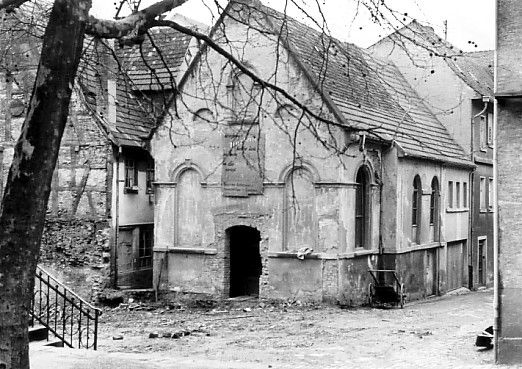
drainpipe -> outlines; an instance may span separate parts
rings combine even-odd
[[[493,203],[494,214],[493,223],[494,261],[494,322],[493,326],[494,336],[495,358],[495,362],[498,362],[498,335],[501,316],[500,313],[500,294],[499,287],[500,289],[499,258],[499,234],[498,230],[499,224],[498,193],[498,156],[497,149],[498,145],[497,138],[498,112],[498,103],[496,99],[494,101],[494,113],[493,136],[493,176],[494,180]]]
[[[470,192],[469,201],[469,211],[468,236],[470,243],[468,246],[468,287],[471,289],[473,285],[473,246],[474,242],[473,223],[474,211],[473,211],[475,203],[473,193],[474,195],[474,175],[476,168],[469,172],[469,194]],[[470,159],[473,164],[475,159],[474,150],[474,142],[475,136],[474,132],[475,126],[475,119],[484,114],[487,110],[489,101],[489,97],[483,97],[484,106],[482,110],[478,113],[473,116],[471,120],[471,126]]]
[[[119,211],[120,198],[119,194],[120,186],[120,164],[122,153],[122,147],[118,145],[118,150],[116,156],[116,172],[114,176],[115,184],[115,204],[114,227],[114,235],[113,254],[113,258],[114,262],[113,269],[114,276],[113,277],[114,288],[117,288],[118,280],[118,253],[119,231]]]

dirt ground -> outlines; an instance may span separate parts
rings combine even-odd
[[[154,368],[174,368],[181,367],[204,368],[421,368],[494,367],[493,350],[483,351],[474,346],[476,334],[493,323],[492,291],[482,291],[406,304],[404,309],[372,309],[368,308],[346,309],[330,306],[304,306],[281,304],[269,304],[257,301],[244,301],[211,308],[181,309],[177,306],[149,311],[140,309],[148,307],[130,303],[131,310],[124,308],[106,310],[102,316],[99,349],[114,358],[137,354],[135,363],[144,360]]]

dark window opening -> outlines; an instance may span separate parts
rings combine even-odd
[[[438,219],[439,207],[439,186],[438,181],[436,177],[434,177],[432,181],[431,187],[430,208],[430,225],[436,225]]]
[[[412,234],[414,243],[419,243],[420,237],[421,209],[422,195],[422,191],[421,182],[419,176],[416,176],[414,180],[413,186],[412,199]]]
[[[370,210],[370,183],[368,174],[366,168],[360,168],[356,177],[356,192],[355,215],[355,247],[358,248],[368,247],[368,232],[370,228],[370,216],[369,218]]]

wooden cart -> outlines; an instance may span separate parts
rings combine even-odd
[[[403,309],[405,298],[406,298],[404,286],[400,281],[395,270],[373,269],[368,271],[373,278],[373,282],[369,284],[369,303],[370,307],[377,306],[391,305],[398,306]]]

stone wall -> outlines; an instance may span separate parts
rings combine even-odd
[[[41,245],[40,264],[54,276],[80,296],[90,301],[95,301],[100,291],[107,286],[110,270],[110,228],[106,221],[84,220],[77,219],[67,220],[51,219],[46,221]]]

